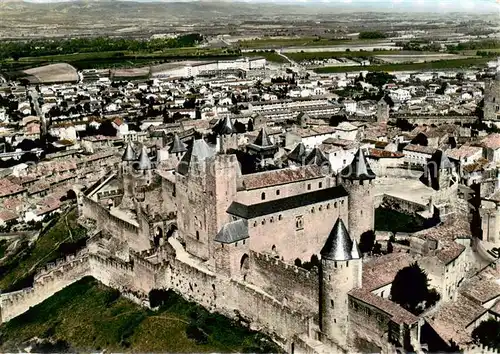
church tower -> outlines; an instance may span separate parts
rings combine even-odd
[[[352,237],[358,242],[362,233],[374,229],[374,207],[373,182],[376,177],[361,149],[358,149],[351,164],[342,169],[339,175],[344,186],[349,193],[349,203],[348,207],[349,225],[349,230]]]
[[[321,269],[320,318],[321,332],[330,340],[334,342],[343,348],[347,348],[348,326],[349,322],[348,317],[348,292],[355,288],[360,288],[362,285],[362,262],[356,241],[351,238],[342,220],[338,218],[321,252]]]

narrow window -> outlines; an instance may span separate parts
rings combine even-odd
[[[261,195],[261,200],[265,200],[265,196],[266,198],[264,191]]]
[[[280,189],[276,190],[276,195],[280,196],[278,195],[280,195],[280,190],[278,190]]]
[[[334,302],[332,298],[331,301],[331,307],[334,308]]]
[[[307,186],[307,190],[311,190],[311,184],[308,184]]]
[[[322,188],[322,182],[319,182],[318,187],[321,188]]]
[[[199,240],[199,231],[196,231],[196,239]]]

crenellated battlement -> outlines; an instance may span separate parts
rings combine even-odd
[[[133,264],[122,261],[115,258],[105,258],[99,255],[90,253],[92,254],[89,254],[89,259],[94,261],[106,267],[109,267],[130,272],[134,272],[134,268]]]
[[[35,283],[39,279],[44,278],[56,270],[58,270],[61,268],[66,268],[66,270],[84,262],[88,260],[88,256],[89,254],[88,249],[84,249],[76,254],[69,255],[64,258],[56,260],[55,262],[47,263],[44,268],[40,269],[34,277]]]
[[[294,316],[302,320],[307,320],[309,317],[299,312],[294,310],[281,302],[271,297],[265,293],[261,292],[242,283],[236,280],[231,279],[231,284],[237,288],[246,292],[251,293],[252,297],[257,301],[260,301],[268,303],[275,307],[280,311]]]
[[[278,271],[282,270],[288,272],[294,272],[298,276],[307,279],[317,278],[319,272],[317,268],[314,268],[310,271],[305,269],[285,262],[277,258],[270,254],[262,253],[258,253],[254,251],[250,251],[251,257],[260,264],[267,263],[271,267],[275,267]]]
[[[481,344],[473,344],[464,349],[463,352],[465,354],[496,354],[500,353],[498,349],[485,346]]]
[[[134,253],[129,256],[134,264],[135,265],[139,265],[153,271],[157,271],[161,268],[161,264],[154,264],[147,260],[141,255],[137,253]],[[150,253],[153,254],[154,252]]]

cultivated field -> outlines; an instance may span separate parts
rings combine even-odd
[[[335,73],[363,71],[383,71],[387,72],[400,71],[409,71],[432,70],[461,69],[465,69],[474,66],[481,66],[486,64],[492,58],[466,58],[468,59],[445,60],[422,63],[400,64],[386,64],[380,65],[358,66],[345,66],[323,67],[313,69],[317,73]]]
[[[374,58],[380,61],[388,64],[409,63],[423,63],[431,61],[449,60],[464,59],[464,56],[453,54],[442,53],[424,54],[399,54],[383,55],[375,55]]]
[[[348,39],[332,39],[312,37],[271,37],[267,38],[262,38],[250,40],[245,40],[237,42],[240,48],[258,49],[257,48],[267,49],[287,47],[318,46],[341,44],[349,43],[351,41]]]
[[[23,71],[27,75],[26,79],[33,83],[51,83],[70,82],[74,82],[78,81],[78,74],[76,69],[72,66],[68,64],[64,63],[58,63],[30,69]]]

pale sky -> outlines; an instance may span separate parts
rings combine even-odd
[[[320,4],[332,6],[339,6],[353,8],[362,8],[366,6],[367,8],[402,9],[409,11],[416,10],[447,11],[496,12],[500,12],[500,0],[245,0],[245,2],[264,2],[286,4],[286,3],[295,4]],[[179,0],[113,0],[114,1],[161,2],[175,2]],[[28,2],[44,2],[48,3],[74,1],[76,0],[24,0]],[[86,0],[90,2],[96,2],[101,0]],[[212,2],[216,0],[200,0]],[[232,0],[222,0],[229,3]],[[190,1],[188,0],[181,0],[179,1]],[[0,3],[4,1],[0,0]]]

